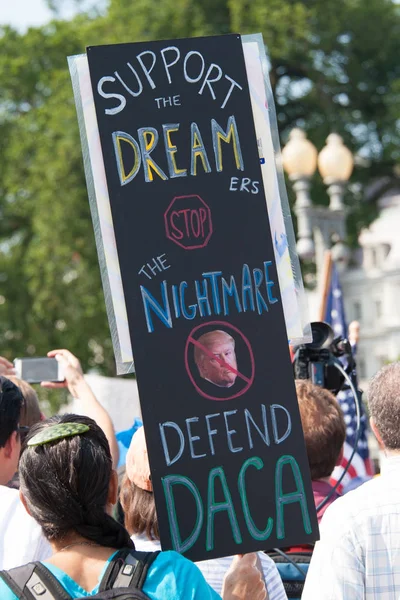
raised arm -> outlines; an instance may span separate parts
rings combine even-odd
[[[79,411],[91,418],[102,428],[108,440],[113,461],[113,468],[117,468],[119,452],[112,421],[108,413],[98,401],[90,387],[84,378],[79,359],[66,349],[56,349],[47,353],[48,357],[55,357],[62,364],[66,381],[60,383],[52,382],[42,382],[41,385],[47,388],[60,388],[67,387],[72,396],[79,401]]]

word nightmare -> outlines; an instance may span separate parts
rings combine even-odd
[[[154,316],[167,328],[173,328],[173,314],[176,319],[183,317],[188,320],[192,320],[198,317],[208,317],[212,315],[229,315],[232,305],[238,313],[250,311],[260,314],[269,310],[269,306],[278,302],[278,298],[274,296],[273,288],[276,283],[270,279],[269,269],[272,265],[272,261],[264,261],[263,269],[255,268],[251,270],[247,264],[243,265],[241,278],[237,284],[235,275],[230,275],[229,279],[223,276],[222,271],[202,272],[203,279],[195,280],[191,287],[191,303],[187,304],[186,295],[189,284],[185,281],[168,286],[166,279],[160,285],[160,300],[155,297],[147,288],[142,285],[140,287],[147,328],[149,333],[154,332]]]

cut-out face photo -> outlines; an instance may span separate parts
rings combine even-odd
[[[223,330],[215,330],[204,334],[198,338],[194,351],[194,360],[199,372],[200,377],[221,388],[229,388],[234,385],[237,377],[237,362],[235,350],[235,339]]]

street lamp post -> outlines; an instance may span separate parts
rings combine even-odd
[[[315,252],[312,224],[309,218],[309,213],[312,205],[310,194],[310,179],[316,170],[317,164],[317,151],[315,147],[306,137],[305,132],[298,128],[295,128],[290,132],[288,144],[282,149],[282,159],[284,168],[293,184],[296,195],[296,201],[295,210],[297,218],[298,233],[297,250],[300,257],[306,260],[314,258]]]
[[[343,143],[341,136],[333,133],[328,136],[326,145],[321,151],[318,157],[318,169],[325,183],[328,187],[328,193],[330,197],[330,205],[329,207],[331,211],[344,210],[343,199],[346,184],[352,173],[354,161],[350,151]]]
[[[306,260],[315,257],[318,276],[322,272],[325,251],[331,248],[334,260],[343,265],[347,264],[349,252],[345,244],[346,234],[346,209],[343,203],[344,190],[353,168],[353,158],[350,151],[344,146],[342,138],[336,134],[330,134],[327,139],[327,143],[317,158],[317,151],[302,130],[295,128],[290,134],[288,143],[283,149],[282,154],[283,166],[293,184],[296,195],[295,211],[298,223],[298,235],[297,250],[300,257]],[[316,170],[317,162],[319,171],[326,185],[330,200],[329,208],[312,204],[310,194],[310,179]]]

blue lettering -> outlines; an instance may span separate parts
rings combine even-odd
[[[212,294],[214,309],[215,314],[219,315],[221,312],[221,307],[218,287],[217,284],[217,278],[222,275],[222,271],[215,271],[213,272],[207,272],[202,274],[204,278],[209,278],[211,283]]]
[[[187,288],[187,281],[186,283],[185,281],[180,284],[179,288],[180,296],[180,303],[182,311],[183,316],[187,319],[190,320],[194,319],[196,315],[197,309],[196,305],[191,305],[187,308],[191,309],[191,313],[188,312],[185,305],[184,293],[186,288]]]
[[[172,329],[172,320],[168,297],[167,290],[167,282],[163,281],[161,285],[161,292],[162,294],[163,308],[144,286],[140,286],[148,331],[153,333],[154,329],[150,308],[154,312],[164,325]]]
[[[242,301],[244,313],[248,310],[246,297],[247,295],[250,303],[250,308],[253,312],[255,310],[254,299],[249,266],[244,263],[242,273]]]
[[[267,291],[269,304],[273,304],[279,301],[278,300],[278,299],[273,296],[271,288],[276,284],[273,281],[269,279],[268,268],[272,265],[272,261],[265,261],[264,264],[265,280]]]
[[[211,315],[211,309],[209,300],[208,295],[207,280],[203,280],[200,282],[196,280],[195,285],[198,306],[199,308],[201,318],[202,317]],[[202,282],[203,290],[200,289],[201,284]]]
[[[181,314],[179,303],[178,289],[176,285],[172,285],[172,294],[174,307],[175,313],[176,318],[179,318]]]
[[[255,268],[257,269],[253,269],[253,274],[255,286],[256,297],[256,301],[258,314],[262,315],[263,308],[268,313],[268,307],[266,303],[259,290],[259,288],[263,280],[263,273],[261,269]]]
[[[242,312],[242,308],[240,302],[237,289],[235,280],[233,274],[230,278],[230,286],[227,282],[222,276],[221,280],[223,297],[224,312],[224,316],[229,315],[229,308],[227,300],[227,295],[234,298],[235,303],[237,311],[240,313]]]

